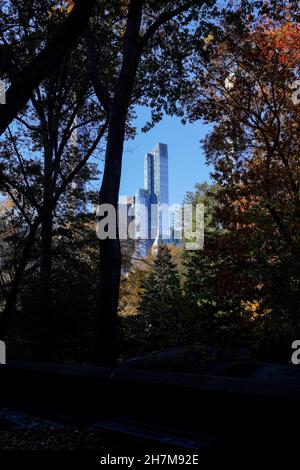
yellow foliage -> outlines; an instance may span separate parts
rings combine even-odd
[[[72,11],[75,5],[72,0],[65,0],[62,2],[66,4],[57,7],[53,7],[51,11],[48,12],[50,19],[58,13],[65,15],[69,15]]]
[[[260,300],[255,299],[251,301],[247,300],[248,301],[241,301],[241,305],[246,313],[250,316],[251,320],[255,321],[256,319],[260,317],[261,318],[271,313],[272,310],[267,308],[262,308],[262,301]]]
[[[211,33],[209,33],[204,39],[205,44],[210,44],[214,39],[214,35]]]
[[[146,271],[138,268],[135,268],[124,278],[121,284],[120,293],[120,305],[119,312],[120,316],[126,317],[130,316],[134,316],[138,314],[138,308],[139,304],[143,291],[143,282],[145,278]]]

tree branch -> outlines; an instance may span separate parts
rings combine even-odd
[[[110,105],[110,99],[109,95],[102,82],[97,72],[97,62],[98,64],[97,51],[95,45],[95,39],[90,28],[89,29],[86,35],[87,41],[88,65],[89,74],[93,85],[94,90],[99,101],[104,110],[108,113]]]
[[[53,201],[53,208],[55,207],[61,195],[65,190],[68,185],[72,182],[74,178],[83,168],[90,158],[97,147],[106,130],[108,125],[108,121],[107,120],[101,128],[97,137],[93,144],[84,157],[69,174],[65,177],[63,177],[63,181],[61,185],[57,190],[54,196]]]
[[[183,13],[193,6],[199,5],[200,8],[205,2],[206,4],[205,0],[190,0],[171,11],[167,11],[161,14],[152,24],[144,34],[141,40],[141,47],[145,47],[146,45],[158,30],[161,26],[180,14]]]
[[[55,71],[60,64],[65,55],[71,50],[78,38],[84,31],[88,21],[93,12],[97,0],[77,0],[72,11],[58,32],[43,50],[27,65],[23,69],[18,75],[18,77],[12,81],[11,85],[6,94],[6,105],[0,106],[0,136],[5,131],[8,126],[15,118],[20,111],[25,107],[33,92],[41,82]]]

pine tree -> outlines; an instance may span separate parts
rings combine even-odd
[[[145,282],[144,290],[139,307],[139,312],[144,321],[144,325],[146,336],[150,349],[160,349],[164,347],[173,346],[182,341],[182,321],[184,317],[184,304],[180,284],[179,274],[172,260],[171,254],[167,246],[160,244],[151,270]]]

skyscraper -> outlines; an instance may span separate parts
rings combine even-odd
[[[144,164],[144,188],[137,191],[135,198],[135,208],[136,234],[139,240],[136,252],[136,257],[145,257],[152,247],[162,242],[168,242],[170,237],[170,224],[168,208],[169,198],[168,167],[168,148],[166,144],[158,143],[151,152],[145,155]]]

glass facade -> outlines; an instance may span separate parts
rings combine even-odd
[[[152,152],[154,160],[154,191],[157,196],[158,204],[169,204],[169,194],[168,171],[168,148],[166,144],[159,143],[155,147]]]
[[[149,229],[148,206],[148,191],[144,189],[139,189],[135,197],[135,238],[137,242],[136,249],[134,256],[136,258],[142,258],[146,256],[148,252],[149,248]]]
[[[144,164],[144,189],[137,190],[136,199],[136,212],[135,216],[136,224],[136,230],[138,237],[144,243],[138,243],[137,256],[141,257],[145,256],[151,247],[163,241],[168,242],[166,238],[170,232],[170,219],[167,206],[169,202],[168,162],[168,147],[166,144],[158,143],[151,152],[145,155]]]

